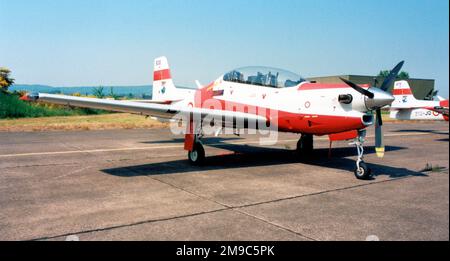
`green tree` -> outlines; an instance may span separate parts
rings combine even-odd
[[[406,80],[410,78],[409,75],[409,73],[404,71],[401,71],[398,76],[397,78],[404,80]]]
[[[10,75],[11,71],[7,68],[3,67],[0,67],[0,87],[3,92],[6,92],[10,86],[14,83],[14,79],[10,77]]]
[[[105,96],[104,92],[104,88],[103,86],[99,86],[99,87],[93,89],[93,95],[97,97],[98,98],[104,98]]]
[[[398,74],[397,79],[406,80],[410,78],[409,75],[409,73],[404,71],[402,71]],[[388,70],[381,70],[378,75],[378,77],[386,78],[389,75],[390,71]]]
[[[114,87],[110,87],[110,97],[111,97],[115,100],[119,99],[119,96],[118,95],[114,93],[113,88]]]

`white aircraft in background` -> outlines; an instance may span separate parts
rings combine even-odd
[[[66,105],[132,113],[168,119],[181,114],[187,117],[181,121],[186,123],[184,148],[188,151],[188,160],[195,165],[201,164],[205,158],[205,152],[201,140],[208,126],[213,125],[222,128],[232,128],[238,131],[245,129],[267,130],[267,126],[274,126],[277,131],[300,133],[301,136],[297,144],[297,152],[302,157],[306,157],[313,152],[313,135],[328,135],[330,140],[354,140],[353,144],[357,147],[358,157],[354,174],[359,179],[367,179],[371,177],[371,171],[363,160],[363,145],[367,126],[375,125],[375,149],[378,157],[383,157],[385,148],[383,140],[381,108],[392,103],[394,97],[386,91],[395,79],[403,64],[403,61],[396,65],[380,87],[374,87],[367,85],[357,85],[345,79],[340,79],[346,84],[328,84],[309,82],[297,74],[280,69],[268,67],[245,67],[229,71],[206,86],[201,86],[197,89],[180,89],[175,87],[166,57],[158,57],[154,62],[153,100],[147,101],[112,100],[41,93],[33,93],[22,96],[22,100],[41,101]]]
[[[422,100],[418,100],[414,97],[410,87],[407,81],[401,80],[403,81],[395,81],[394,88],[392,93],[395,99],[390,108],[390,118],[401,120],[442,120],[449,121],[449,99],[445,100],[438,96],[439,100],[435,101]]]

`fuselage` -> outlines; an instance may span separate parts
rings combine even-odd
[[[430,109],[420,108],[411,108],[409,109],[402,109],[400,110],[392,109],[390,113],[390,117],[394,119],[403,120],[444,120],[448,121],[448,117],[445,116],[437,112]]]
[[[438,101],[415,100],[407,105],[403,105],[403,101],[408,98],[406,96],[401,99],[396,99],[393,103],[391,107],[390,113],[390,117],[395,119],[402,120],[442,120],[449,121],[449,117],[442,114],[435,110],[435,107],[448,107],[448,100]]]
[[[194,95],[180,102],[180,106],[189,106],[212,109],[235,111],[264,115],[281,131],[320,135],[343,132],[353,130],[362,129],[373,124],[373,118],[372,114],[367,113],[366,97],[344,84],[323,84],[304,81],[292,86],[280,88],[228,81],[222,76],[209,85],[197,90]],[[347,104],[339,100],[339,94],[351,96],[351,101]],[[367,85],[361,87],[370,88]]]

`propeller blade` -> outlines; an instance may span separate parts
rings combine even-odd
[[[376,112],[376,118],[377,116],[376,120],[381,127],[383,125],[382,120],[381,110],[379,109],[377,109]]]
[[[339,77],[341,80],[354,89],[360,93],[370,98],[373,98],[374,96],[375,95],[371,92],[359,86],[352,82],[347,80],[340,77]]]
[[[381,90],[386,91],[388,91],[387,90],[396,78],[400,71],[404,63],[404,61],[401,61],[391,70],[389,74],[385,79],[380,87]]]
[[[384,155],[385,149],[384,144],[384,140],[382,128],[382,123],[381,110],[377,108],[376,113],[375,132],[375,145],[376,155],[380,158],[382,158]]]

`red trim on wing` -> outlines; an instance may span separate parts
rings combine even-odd
[[[356,130],[353,130],[344,132],[332,134],[329,135],[329,140],[331,141],[348,140],[356,138],[358,135],[358,131]]]
[[[154,73],[153,77],[154,81],[164,80],[172,78],[171,77],[170,70],[168,69],[163,69],[165,70],[154,71]]]
[[[449,106],[449,100],[443,100],[439,102],[439,104],[441,107],[448,108]]]

